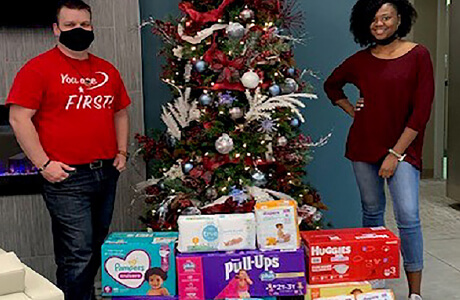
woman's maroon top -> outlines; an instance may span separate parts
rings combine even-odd
[[[361,96],[364,100],[364,108],[356,112],[354,121],[349,132],[346,150],[346,157],[353,161],[377,163],[386,157],[389,149],[394,147],[404,131],[406,126],[418,132],[417,137],[406,150],[406,160],[420,170],[422,165],[422,151],[425,128],[430,116],[434,93],[434,83],[433,68],[429,52],[423,45],[417,45],[411,51],[400,57],[393,59],[381,59],[374,56],[369,48],[358,52],[344,61],[340,66],[336,68],[324,84],[324,89],[334,105],[337,100],[346,98],[343,88],[348,82],[354,85],[360,90]]]

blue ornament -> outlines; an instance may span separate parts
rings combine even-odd
[[[228,93],[219,93],[219,105],[224,105],[231,106],[236,99],[236,98],[231,95],[231,94],[227,92]]]
[[[287,70],[287,71],[290,76],[294,76],[295,74],[295,68],[292,68],[292,67]]]
[[[269,88],[269,92],[272,96],[276,96],[280,94],[281,90],[279,85],[275,84],[273,85]]]
[[[212,99],[210,96],[211,95],[206,94],[202,94],[199,98],[200,103],[205,106],[209,105],[211,103]]]
[[[183,171],[186,175],[187,174],[194,168],[194,165],[192,163],[188,162],[184,164],[183,167]]]
[[[299,119],[295,118],[293,118],[290,123],[292,125],[290,126],[296,127],[300,126],[300,123]]]
[[[200,73],[201,73],[206,70],[206,63],[204,61],[200,60],[195,63],[195,69]]]

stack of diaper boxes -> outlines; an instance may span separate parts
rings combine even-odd
[[[102,247],[103,269],[102,283],[103,295],[132,300],[145,299],[153,295],[158,299],[173,299],[196,300],[242,298],[264,298],[280,296],[298,296],[305,295],[305,299],[332,300],[394,300],[393,294],[388,290],[373,291],[368,279],[399,278],[399,238],[384,228],[351,229],[339,230],[322,230],[299,233],[296,202],[280,200],[257,203],[254,213],[243,214],[179,216],[179,233],[112,233]],[[174,253],[176,241],[178,253]],[[301,237],[305,246],[301,248]]]
[[[179,218],[179,240],[177,261],[179,297],[185,300],[194,300],[284,296],[293,296],[304,295],[306,291],[305,255],[303,250],[300,246],[300,240],[297,222],[297,210],[295,201],[273,201],[256,204],[255,213],[243,214],[199,216],[184,216]]]
[[[313,231],[300,233],[306,248],[309,286],[307,292],[306,299],[339,300],[357,299],[362,300],[372,299],[379,300],[394,300],[393,292],[387,290],[371,291],[372,287],[366,280],[399,278],[400,254],[400,239],[384,227],[379,227],[377,228],[365,228]]]
[[[9,300],[64,300],[64,294],[56,287],[43,277],[21,263],[15,254],[11,252],[7,253],[0,249],[0,300],[6,299]]]

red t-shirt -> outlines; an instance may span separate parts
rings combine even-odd
[[[8,105],[14,104],[37,111],[32,120],[38,133],[41,144],[51,160],[58,161],[68,164],[86,164],[99,159],[110,159],[115,157],[118,151],[114,119],[114,113],[130,105],[130,100],[118,71],[109,62],[90,54],[89,59],[83,60],[76,60],[65,55],[56,47],[31,60],[20,70],[15,79],[6,102]],[[86,77],[91,83],[85,84]]]
[[[389,149],[394,147],[401,136],[405,128],[408,127],[418,132],[416,139],[412,142],[405,152],[407,156],[405,160],[421,170],[422,165],[422,151],[425,128],[430,116],[432,103],[434,98],[434,81],[433,68],[429,52],[425,47],[418,45],[408,53],[398,58],[392,59],[381,59],[376,57],[367,49],[358,52],[347,59],[338,67],[334,71],[324,84],[325,91],[334,104],[338,100],[346,98],[342,88],[348,83],[355,85],[364,99],[364,108],[356,112],[354,120],[348,136],[346,153],[346,157],[353,161],[377,163],[387,156]]]

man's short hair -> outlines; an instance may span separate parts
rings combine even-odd
[[[69,9],[84,10],[88,11],[90,13],[90,17],[92,14],[91,7],[83,1],[81,0],[60,0],[57,5],[56,12],[56,20],[58,20],[61,9],[65,7]]]

